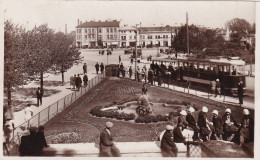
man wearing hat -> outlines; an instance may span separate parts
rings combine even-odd
[[[163,135],[161,142],[161,146],[162,156],[165,157],[177,157],[178,149],[175,144],[174,141],[172,132],[174,128],[173,126],[169,125],[167,125],[166,128],[166,130],[164,134]]]
[[[213,124],[213,133],[214,139],[218,140],[222,140],[223,128],[223,122],[221,118],[219,117],[218,112],[217,110],[213,110],[213,120],[212,118]]]
[[[120,152],[118,148],[116,147],[114,141],[113,143],[113,138],[111,134],[110,130],[113,125],[113,123],[108,121],[105,125],[106,127],[100,135],[100,150],[101,154],[100,154],[101,156],[112,157],[120,157]]]
[[[198,125],[200,128],[200,135],[203,140],[204,141],[205,141],[209,140],[209,136],[211,132],[211,131],[208,124],[207,116],[208,108],[205,106],[203,106],[202,109],[203,110],[199,112],[198,117]]]
[[[240,146],[241,146],[245,143],[246,143],[250,142],[254,140],[254,122],[252,118],[251,116],[250,118],[250,113],[248,109],[244,109],[243,112],[243,117],[241,122],[240,135]]]
[[[199,128],[195,120],[193,113],[195,110],[193,107],[191,107],[188,109],[188,113],[186,117],[186,121],[188,122],[188,126],[194,131],[194,134],[192,138],[193,138],[193,141],[195,141],[199,140]]]
[[[216,79],[216,89],[215,96],[216,98],[218,94],[219,94],[221,98],[221,84],[219,80],[220,79]]]
[[[188,126],[188,122],[186,120],[187,112],[184,110],[183,109],[180,113],[180,116],[178,118],[178,124],[181,124],[183,127],[183,129],[187,127]]]
[[[223,140],[233,141],[231,140],[234,138],[235,134],[238,129],[238,125],[231,112],[231,109],[229,108],[228,107],[225,111],[224,115],[222,116],[223,126]]]
[[[178,123],[176,127],[174,128],[173,133],[174,138],[174,142],[178,143],[182,143],[185,142],[185,138],[182,133],[183,127],[183,125],[179,123]]]

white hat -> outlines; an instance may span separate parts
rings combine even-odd
[[[227,108],[225,112],[231,113],[231,109],[229,108]]]
[[[248,109],[244,109],[243,112],[244,115],[249,115],[250,114]]]
[[[208,112],[208,108],[205,106],[202,107],[202,112],[206,112],[204,113]]]
[[[173,130],[175,128],[173,126],[169,125],[167,125],[166,128],[166,130]]]
[[[145,81],[146,80],[142,79],[142,83],[145,83]]]
[[[218,115],[218,111],[217,110],[213,110],[213,112],[211,113]]]
[[[191,113],[195,111],[196,110],[192,107],[190,107],[189,109],[189,113],[190,111]]]
[[[105,124],[107,128],[111,128],[113,125],[113,123],[109,121],[107,122],[105,123],[107,124]]]
[[[216,81],[219,81],[219,79],[216,79]]]
[[[186,116],[187,114],[188,113],[184,110],[183,110],[179,113],[182,115]]]

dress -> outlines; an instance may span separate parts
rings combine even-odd
[[[114,157],[118,157],[120,156],[120,152],[118,148],[114,145],[113,138],[109,130],[107,129],[105,129],[105,131],[104,129],[100,135],[100,151],[101,156]]]
[[[175,144],[174,142],[173,135],[171,132],[172,131],[167,130],[164,134],[161,141],[161,147],[162,155],[165,157],[177,157],[178,149]]]

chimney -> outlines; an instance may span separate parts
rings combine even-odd
[[[78,18],[77,24],[80,25],[80,20]]]
[[[67,34],[67,24],[65,24],[65,34]]]
[[[82,21],[80,21],[80,26],[82,23]]]

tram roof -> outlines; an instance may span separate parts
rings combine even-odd
[[[167,56],[163,56],[165,57],[155,57],[151,59],[155,61],[172,62],[176,61],[187,62],[192,62],[203,63],[207,63],[219,65],[245,65],[245,61],[244,61],[240,59],[233,59],[221,58],[217,59],[209,58],[199,59],[201,58],[187,57],[182,57],[174,58],[170,57],[170,58]]]

